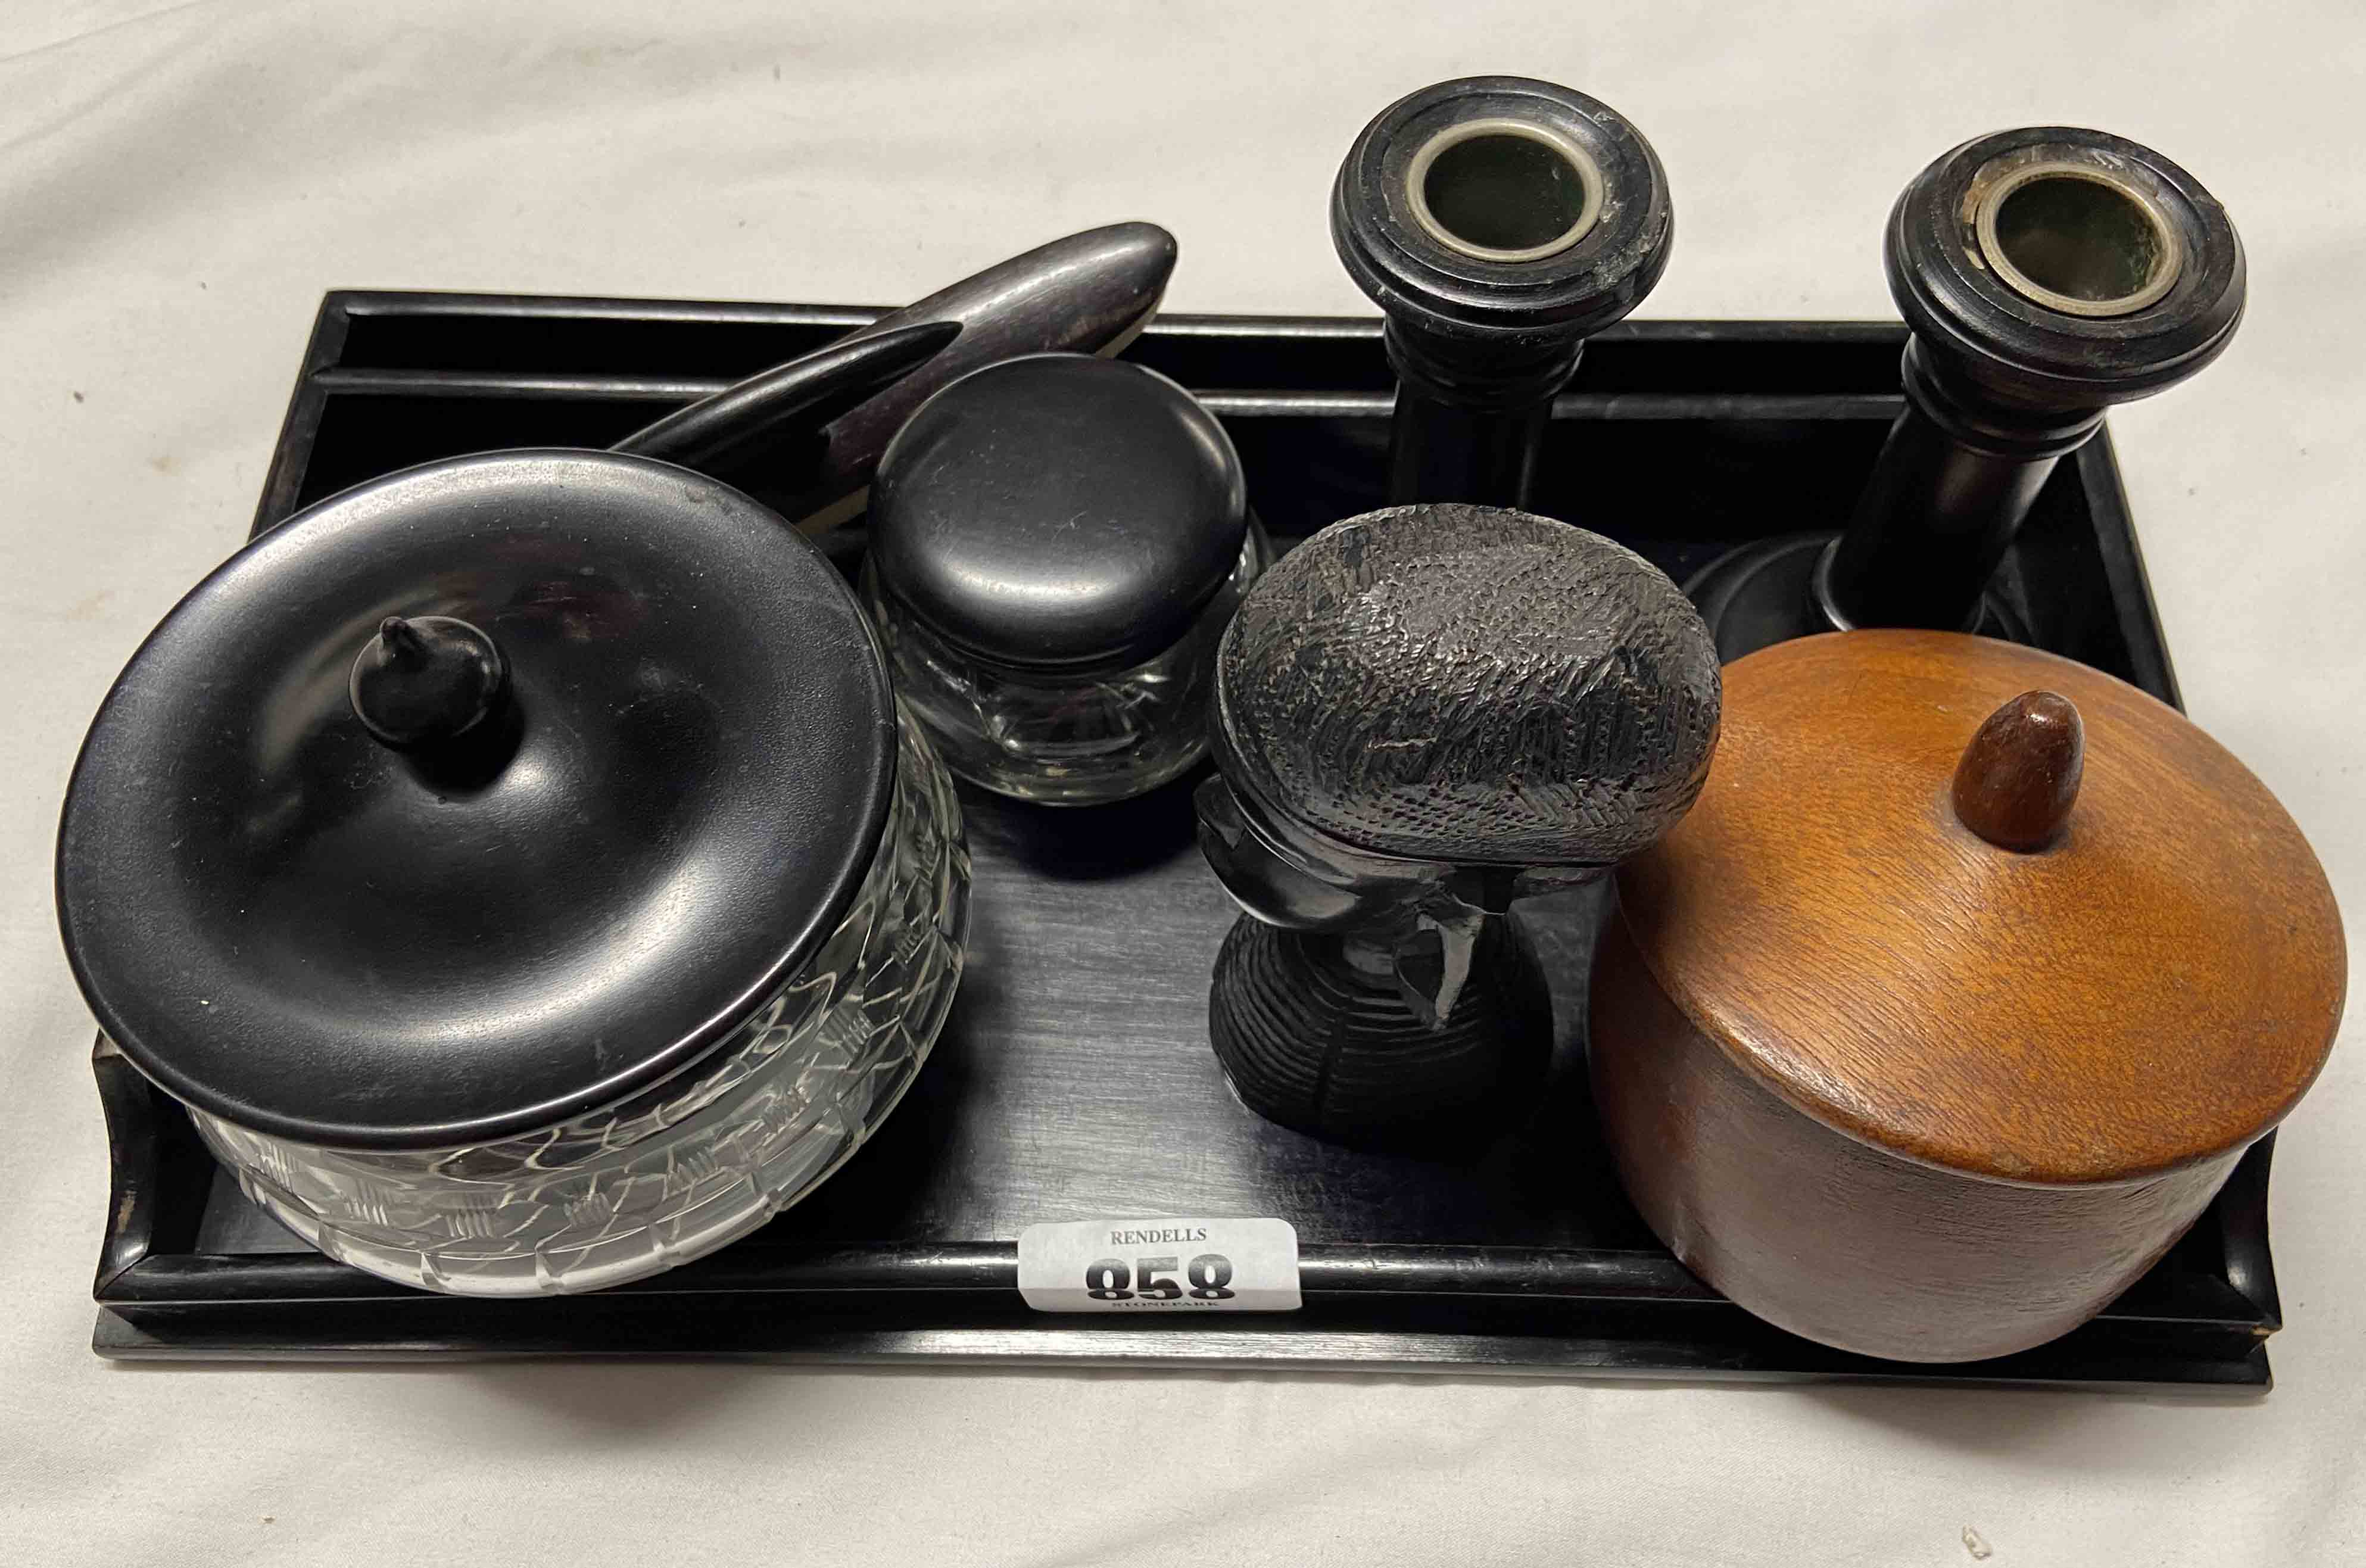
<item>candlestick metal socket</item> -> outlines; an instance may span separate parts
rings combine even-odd
[[[1448,500],[1517,506],[1526,500],[1550,400],[1575,373],[1585,338],[1629,314],[1664,271],[1673,228],[1666,176],[1649,142],[1619,113],[1581,92],[1529,78],[1487,75],[1441,83],[1402,98],[1368,125],[1343,162],[1330,202],[1334,243],[1350,276],[1387,315],[1385,346],[1401,383],[1392,430],[1389,493],[1392,502]]]

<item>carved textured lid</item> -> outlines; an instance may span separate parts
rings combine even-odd
[[[1268,807],[1366,852],[1461,863],[1600,865],[1620,859],[1659,836],[1694,800],[1718,740],[1718,676],[1713,647],[1696,610],[1669,579],[1638,555],[1599,536],[1533,513],[1441,502],[1387,509],[1335,524],[1291,551],[1256,584],[1229,626],[1218,662],[1215,750],[1229,779]]]
[[[1618,875],[1625,915],[1660,988],[1740,1066],[1813,1118],[1878,1147],[1981,1178],[2045,1183],[2104,1182],[2150,1176],[2242,1146],[2284,1117],[2318,1073],[2336,1033],[2347,976],[2340,921],[2326,875],[2291,818],[2243,764],[2173,709],[2119,680],[2052,655],[1980,637],[1924,631],[1857,631],[1777,644],[1727,667],[1722,738],[1709,781],[1688,817]]]

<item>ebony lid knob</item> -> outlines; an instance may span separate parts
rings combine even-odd
[[[349,677],[348,694],[355,714],[372,734],[391,747],[409,748],[456,739],[474,728],[496,708],[505,694],[508,670],[499,649],[488,634],[456,617],[389,615],[355,660]]]
[[[896,436],[883,458],[873,491],[871,559],[887,593],[944,640],[994,666],[1073,674],[1143,662],[1178,640],[1235,568],[1247,535],[1245,488],[1239,459],[1219,423],[1179,385],[1140,366],[1076,355],[1038,355],[976,370],[930,399]]]

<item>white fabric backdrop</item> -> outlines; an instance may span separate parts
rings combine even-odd
[[[1183,247],[1168,304],[1182,310],[1362,311],[1329,249],[1323,201],[1346,142],[1378,107],[1428,80],[1499,69],[1580,85],[1631,113],[1662,152],[1683,217],[1652,316],[1886,317],[1876,233],[1897,189],[1926,160],[1971,133],[2052,118],[2113,128],[2185,161],[2235,212],[2250,251],[2254,306],[2234,349],[2198,383],[2112,417],[2159,600],[2192,712],[2276,789],[2312,837],[2355,919],[2366,912],[2366,735],[2360,723],[2366,333],[2358,295],[2366,213],[2355,120],[2366,20],[2356,6],[1352,5],[1244,7],[846,4],[7,4],[0,6],[0,619],[13,697],[0,724],[0,1562],[751,1560],[1081,1563],[1110,1560],[1966,1564],[1967,1525],[2007,1563],[2356,1562],[2366,1552],[2358,1146],[2366,1128],[2366,1054],[2349,1040],[2280,1146],[2272,1207],[2290,1327],[2273,1342],[2282,1387],[2263,1401],[1320,1376],[783,1371],[708,1365],[353,1371],[110,1368],[89,1354],[87,1283],[106,1199],[102,1130],[85,1062],[89,1027],[55,940],[48,866],[59,795],[82,729],[120,661],[175,597],[242,536],[319,295],[342,285],[895,303],[1066,230],[1135,215],[1167,223]]]

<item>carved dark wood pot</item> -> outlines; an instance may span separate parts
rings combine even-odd
[[[1745,1307],[1796,1333],[1855,1352],[1926,1362],[1997,1357],[2054,1338],[2101,1311],[2191,1225],[2248,1145],[2285,1117],[2322,1067],[2341,1014],[2347,964],[2327,879],[2298,829],[2261,783],[2170,707],[2111,677],[2032,649],[1951,633],[1865,630],[1780,643],[1726,668],[1723,739],[1707,785],[1688,818],[1617,874],[1621,906],[1596,964],[1592,1005],[1592,1070],[1601,1114],[1628,1191],[1653,1229],[1686,1264]]]

